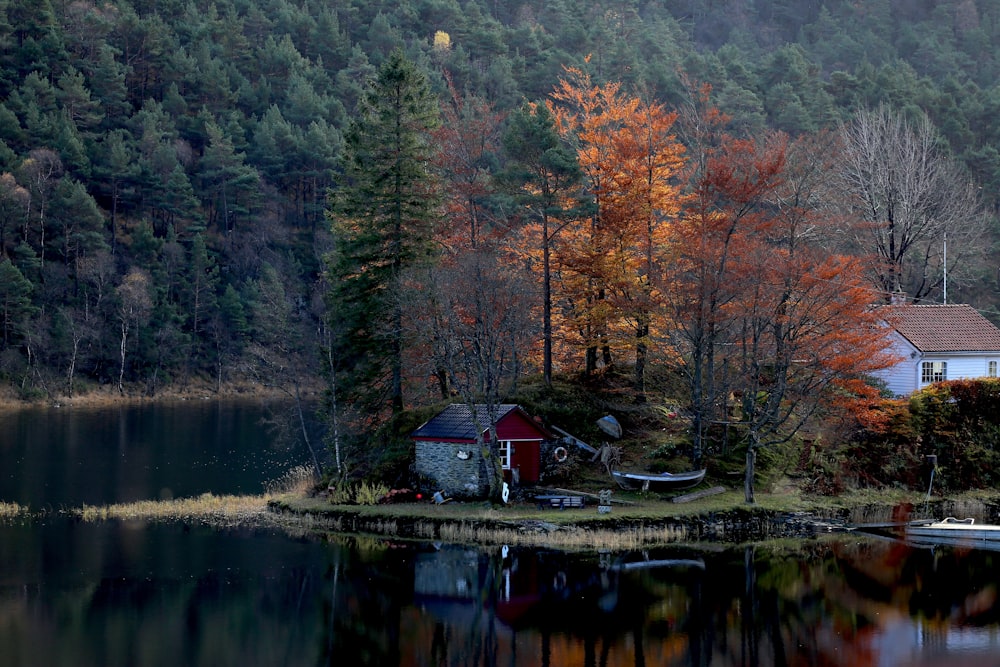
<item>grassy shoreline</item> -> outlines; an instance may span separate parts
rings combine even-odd
[[[157,404],[167,404],[175,402],[214,400],[287,400],[288,396],[280,390],[252,382],[228,383],[220,389],[213,384],[192,381],[183,386],[168,387],[150,396],[140,387],[127,387],[124,393],[109,385],[84,389],[72,395],[54,394],[29,399],[19,398],[8,388],[0,388],[0,410],[16,410],[29,408],[50,407],[103,408],[116,406]],[[322,387],[306,387],[307,393],[316,394],[322,391]]]
[[[310,535],[325,539],[334,534],[368,535],[386,539],[433,541],[469,544],[503,544],[573,550],[633,550],[668,544],[699,542],[747,542],[790,537],[808,538],[820,533],[844,530],[851,525],[899,520],[899,507],[907,507],[914,515],[976,517],[979,522],[995,522],[1000,504],[1000,492],[983,492],[945,499],[936,497],[924,506],[924,495],[911,492],[861,492],[841,497],[803,497],[792,494],[760,494],[756,505],[746,505],[737,489],[682,505],[657,498],[634,497],[630,505],[615,505],[609,514],[598,514],[594,505],[581,509],[539,509],[531,503],[516,503],[500,508],[483,503],[408,503],[381,505],[334,505],[320,497],[311,497],[300,489],[252,496],[215,496],[207,493],[197,497],[72,508],[51,512],[35,512],[14,503],[0,503],[0,521],[37,520],[51,513],[85,522],[138,521],[198,523],[217,528],[277,528],[295,537]]]

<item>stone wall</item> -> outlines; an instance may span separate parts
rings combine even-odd
[[[482,461],[481,448],[474,444],[466,444],[419,441],[415,444],[415,471],[421,476],[435,481],[436,489],[442,489],[446,497],[470,499],[485,498],[488,486],[482,474],[485,467]]]

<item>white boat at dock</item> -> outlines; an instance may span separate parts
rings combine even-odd
[[[994,548],[1000,546],[1000,525],[984,524],[976,524],[973,518],[959,519],[949,517],[940,521],[912,522],[906,526],[905,531],[906,538],[914,543],[947,545],[954,546],[983,547],[987,546]]]

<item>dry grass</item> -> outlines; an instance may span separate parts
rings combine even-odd
[[[0,519],[12,519],[28,515],[28,508],[20,505],[17,503],[0,501]]]
[[[318,480],[312,466],[301,465],[290,469],[278,479],[265,483],[264,487],[266,495],[274,495],[291,494],[306,497],[315,486]]]
[[[216,495],[206,493],[196,497],[167,500],[146,500],[98,506],[87,505],[62,512],[88,522],[115,520],[122,521],[168,521],[199,522],[221,527],[278,525],[285,526],[291,524],[306,526],[313,522],[313,517],[307,514],[294,518],[269,511],[269,503],[276,498],[291,497],[306,497],[315,486],[316,478],[310,466],[299,466],[291,469],[274,481],[265,484],[265,493],[261,495]]]
[[[479,544],[501,544],[525,546],[543,546],[559,549],[593,549],[597,547],[614,551],[643,549],[650,546],[681,542],[690,538],[684,526],[645,526],[618,528],[605,530],[589,528],[560,528],[553,530],[543,525],[529,528],[486,528],[471,526],[467,524],[442,525],[437,538],[449,542]]]
[[[99,506],[85,505],[81,508],[66,510],[67,514],[89,522],[113,520],[192,521],[202,521],[216,525],[251,525],[261,523],[268,514],[267,503],[271,497],[267,495],[255,496],[235,496],[229,495],[217,496],[207,493],[194,498],[184,498],[165,501],[150,500]]]
[[[633,504],[615,504],[610,514],[598,515],[594,507],[565,510],[540,509],[528,502],[497,508],[481,502],[423,503],[376,505],[331,505],[327,499],[308,496],[315,482],[310,469],[294,469],[267,487],[268,492],[258,496],[215,496],[209,493],[193,498],[164,501],[142,501],[95,507],[90,505],[64,512],[85,521],[132,520],[197,522],[218,527],[278,527],[296,536],[320,533],[349,534],[473,544],[543,545],[549,548],[631,550],[694,539],[698,518],[751,510],[737,489],[683,504],[637,495],[628,498]],[[899,504],[922,505],[923,495],[910,492],[859,492],[835,498],[804,498],[795,494],[760,494],[752,512],[809,512],[817,516],[840,516],[858,524],[881,519]],[[982,494],[932,501],[931,512],[980,516],[985,505],[1000,503],[1000,494]],[[30,516],[27,509],[13,503],[0,503],[0,519]]]

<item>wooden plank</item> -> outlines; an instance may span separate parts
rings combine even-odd
[[[692,501],[706,497],[723,493],[727,490],[726,487],[720,486],[716,486],[708,489],[698,491],[675,497],[671,501],[675,503],[683,503]]]
[[[555,488],[554,490],[561,493],[580,495],[597,499],[601,497],[597,494],[586,492],[559,488]],[[631,505],[635,504],[635,502],[617,499],[612,497],[611,502],[613,503]]]
[[[596,454],[598,450],[567,432],[557,427],[551,426],[552,429],[563,436],[562,440],[569,444],[575,445],[593,454]]]

